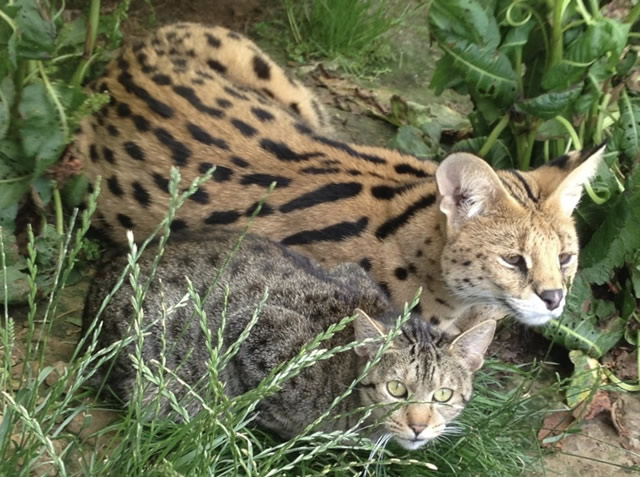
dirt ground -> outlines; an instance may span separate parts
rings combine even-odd
[[[396,129],[375,116],[375,107],[388,107],[388,99],[394,93],[423,105],[442,105],[464,114],[471,106],[463,99],[450,92],[436,99],[428,85],[437,55],[435,49],[430,47],[426,30],[426,18],[415,18],[415,24],[402,29],[394,35],[394,49],[402,61],[390,66],[390,71],[371,80],[361,80],[346,78],[330,73],[326,75],[314,65],[292,65],[282,50],[267,38],[256,38],[257,42],[273,55],[278,61],[291,67],[313,88],[332,114],[334,125],[340,139],[369,144],[386,145]],[[582,424],[582,432],[565,437],[545,458],[543,468],[530,470],[531,477],[554,475],[570,477],[609,477],[629,474],[618,466],[640,465],[640,396],[629,394],[622,395],[611,393],[612,400],[618,403],[618,414],[604,413]],[[273,20],[281,9],[279,0],[191,0],[185,1],[153,0],[156,26],[179,20],[221,24],[255,37],[252,25],[257,21]],[[77,284],[67,289],[60,305],[49,342],[50,353],[47,364],[63,363],[69,359],[79,336],[82,307],[89,280],[88,275]],[[530,331],[515,326],[505,328],[492,346],[492,353],[505,360],[513,362],[524,362],[543,357],[548,346],[541,337]],[[140,36],[153,27],[149,21],[151,12],[145,0],[133,1],[130,18],[124,26],[125,34]],[[109,9],[112,2],[105,2],[104,8]],[[26,323],[19,333],[26,334]]]

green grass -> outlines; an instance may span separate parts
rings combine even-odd
[[[124,343],[117,343],[107,350],[95,350],[95,332],[99,331],[99,320],[78,346],[62,375],[54,382],[47,380],[56,370],[44,365],[47,352],[47,339],[58,304],[82,244],[99,188],[99,184],[74,233],[74,215],[60,244],[58,266],[53,293],[42,304],[36,301],[36,251],[32,234],[29,247],[30,297],[25,344],[18,341],[10,309],[6,305],[0,330],[2,347],[0,382],[2,422],[0,426],[0,475],[24,476],[37,474],[108,476],[113,475],[144,476],[239,475],[262,476],[298,475],[465,476],[484,475],[512,477],[536,466],[541,454],[537,446],[536,430],[564,383],[558,382],[534,392],[533,387],[541,371],[538,365],[511,366],[490,360],[477,376],[474,398],[448,434],[423,450],[411,453],[392,445],[384,446],[359,438],[355,432],[321,433],[307,427],[296,439],[283,442],[251,426],[252,412],[261,398],[275,391],[278,385],[305,367],[350,348],[323,350],[322,341],[348,323],[348,318],[317,338],[289,362],[285,363],[255,390],[231,399],[225,395],[216,374],[231,358],[238,346],[223,352],[219,334],[210,335],[210,374],[204,383],[205,410],[192,419],[167,390],[161,392],[172,401],[176,419],[153,419],[157,402],[144,406],[140,398],[151,381],[163,388],[162,363],[144,363],[138,351],[133,357],[138,362],[137,397],[127,411],[120,411],[113,422],[89,435],[85,432],[71,433],[67,427],[71,421],[81,421],[76,427],[90,426],[92,416],[105,411],[104,405],[95,402],[85,385],[96,366],[117,354]],[[136,261],[140,253],[148,246],[157,246],[156,257],[161,258],[175,211],[206,176],[195,182],[188,191],[178,196],[179,177],[174,170],[170,187],[173,199],[167,219],[157,227],[160,239],[153,245],[147,241],[138,247],[130,241],[130,261],[116,289],[127,279],[134,287],[134,319],[140,327],[141,305],[148,286],[140,277]],[[25,366],[19,378],[12,377],[12,352],[22,347],[26,354]],[[189,287],[185,290],[196,305],[195,319],[205,320],[200,297]],[[4,241],[0,240],[0,260],[5,274]]]
[[[293,42],[289,49],[290,54],[295,57],[312,58],[327,58],[347,70],[355,73],[359,73],[371,66],[390,57],[389,42],[391,32],[400,25],[409,12],[420,7],[420,3],[413,7],[404,2],[397,2],[386,0],[282,0]]]

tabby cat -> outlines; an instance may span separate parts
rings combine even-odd
[[[254,388],[277,366],[297,355],[302,346],[345,316],[356,315],[356,319],[321,346],[329,348],[384,335],[397,316],[384,294],[360,266],[353,264],[343,264],[329,271],[296,252],[264,238],[248,235],[232,258],[204,306],[210,331],[215,341],[226,299],[226,325],[223,331],[225,350],[239,338],[267,289],[269,295],[256,323],[235,356],[219,375],[228,396],[237,396]],[[413,315],[377,365],[370,370],[353,393],[336,408],[334,416],[323,424],[323,430],[348,430],[358,421],[360,415],[348,413],[364,406],[383,403],[393,407],[378,406],[364,427],[379,423],[370,433],[372,438],[391,433],[400,445],[408,449],[416,449],[445,432],[446,427],[461,411],[471,397],[473,372],[481,367],[484,354],[493,336],[496,321],[486,321],[461,335],[450,344],[419,317]],[[163,309],[169,309],[183,299],[187,287],[185,277],[189,275],[196,291],[203,296],[236,243],[238,235],[231,231],[215,229],[203,240],[175,241],[168,245],[144,304],[144,334],[143,357],[147,364],[164,359],[168,368],[176,372],[181,381],[196,388],[207,381],[210,356],[199,318],[192,319],[193,304],[190,300],[166,314],[164,326],[160,319]],[[320,361],[285,382],[280,391],[262,400],[257,409],[257,423],[285,438],[290,438],[321,415],[360,373],[381,344],[373,342]],[[131,285],[124,285],[113,298],[102,315],[102,329],[98,339],[99,348],[104,348],[126,337],[134,336],[131,323],[133,313]],[[84,334],[88,332],[102,302],[117,281],[127,261],[126,254],[105,259],[91,285],[84,313]],[[129,356],[135,354],[135,344],[129,344],[119,355],[106,381],[108,387],[124,404],[132,399],[136,372]],[[186,395],[184,386],[168,378],[168,387],[192,416],[202,410],[199,402]],[[154,259],[154,251],[146,250],[139,261],[141,280],[146,280]],[[150,384],[143,397],[145,405],[156,399],[157,389]],[[102,380],[110,363],[98,372],[96,383]],[[161,414],[169,414],[170,404],[164,399]],[[226,286],[231,290],[225,299]],[[167,347],[163,353],[163,336]]]
[[[244,226],[271,183],[277,184],[251,229],[330,265],[353,261],[369,272],[397,306],[411,300],[418,288],[423,289],[420,305],[426,318],[445,329],[475,305],[496,306],[499,314],[511,313],[528,325],[541,325],[562,313],[569,285],[577,270],[578,240],[571,215],[580,198],[583,184],[595,175],[604,150],[573,152],[530,172],[494,171],[484,160],[467,153],[455,153],[438,165],[394,150],[343,143],[327,136],[328,120],[319,102],[296,80],[290,77],[250,40],[224,28],[182,23],[161,27],[146,39],[124,47],[92,87],[109,93],[112,101],[80,126],[74,153],[84,160],[90,181],[101,175],[106,186],[99,200],[97,222],[115,241],[122,241],[130,228],[140,240],[150,233],[167,212],[170,167],[179,166],[185,185],[215,165],[214,177],[200,187],[179,213],[173,227],[188,233],[224,226]]]

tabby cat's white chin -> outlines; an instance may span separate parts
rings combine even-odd
[[[394,437],[397,443],[402,447],[407,450],[416,450],[428,443],[432,439],[417,439],[413,440],[405,439],[394,435]]]

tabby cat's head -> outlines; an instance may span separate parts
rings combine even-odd
[[[529,325],[540,325],[562,314],[569,285],[577,271],[578,239],[571,215],[580,200],[583,186],[595,175],[602,158],[604,146],[596,150],[575,152],[557,159],[529,172],[506,170],[496,172],[483,160],[470,154],[460,153],[449,156],[439,167],[436,174],[441,209],[446,220],[447,241],[441,259],[443,274],[450,289],[459,297],[470,302],[499,305],[511,311],[522,322]]]
[[[471,397],[473,373],[482,366],[485,353],[493,337],[496,324],[492,319],[481,323],[459,336],[451,343],[438,343],[438,337],[434,335],[427,322],[418,317],[412,317],[378,363],[362,380],[360,390],[362,406],[384,404],[375,408],[373,415],[378,427],[377,435],[391,434],[402,447],[411,450],[417,449],[445,432],[447,426],[462,410]],[[357,317],[353,324],[357,340],[387,335],[387,325],[369,317],[360,310],[356,310]],[[377,351],[379,344],[356,347],[356,353],[369,360]]]

